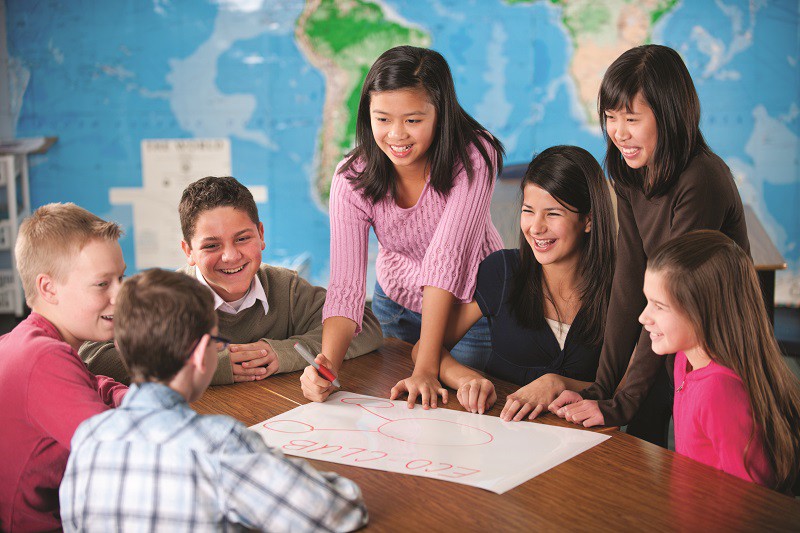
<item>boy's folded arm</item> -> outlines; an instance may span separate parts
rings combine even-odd
[[[212,378],[210,385],[228,385],[234,383],[234,379],[232,365],[230,359],[229,351],[227,349],[219,353],[217,368]]]
[[[219,487],[222,497],[222,504],[228,519],[251,528],[274,531],[298,531],[316,529],[326,529],[334,531],[353,531],[366,525],[368,517],[360,489],[354,482],[335,473],[318,472],[307,461],[299,459],[287,459],[281,451],[269,448],[257,433],[244,431],[229,443],[234,444],[221,454]]]
[[[311,284],[293,271],[288,290],[289,326],[289,337],[285,339],[262,339],[270,344],[277,356],[279,364],[278,373],[286,373],[303,369],[307,364],[294,349],[294,344],[298,342],[302,343],[315,355],[320,352],[322,343],[322,312],[326,295],[325,289]]]
[[[283,340],[265,338],[260,340],[268,342],[277,355],[279,363],[278,373],[284,373],[302,370],[308,364],[299,355],[294,348],[295,343],[300,342],[315,354],[321,353],[322,345],[322,322],[318,326],[304,333],[295,335]],[[345,359],[351,359],[379,349],[383,342],[383,336],[379,323],[370,309],[365,305],[362,332],[354,337],[345,355]]]
[[[126,385],[130,383],[130,376],[128,370],[114,344],[113,341],[99,342],[88,341],[83,343],[78,352],[81,358],[87,366],[90,372],[96,375],[108,377],[118,382]]]
[[[311,284],[294,272],[288,293],[291,320],[290,325],[290,336],[286,339],[262,339],[270,344],[278,357],[279,365],[278,373],[292,372],[303,369],[307,364],[294,349],[294,344],[299,341],[315,354],[321,353],[323,328],[322,317],[326,294],[326,289]],[[383,340],[380,325],[370,309],[365,305],[361,332],[353,339],[345,355],[346,360],[375,350],[381,346]]]
[[[276,355],[279,363],[277,373],[286,373],[301,370],[309,364],[294,350],[294,344],[298,342],[304,345],[315,355],[321,350],[321,339],[314,336],[306,335],[297,335],[284,340],[270,339],[260,339],[270,344]]]

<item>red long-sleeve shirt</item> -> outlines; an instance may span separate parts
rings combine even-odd
[[[71,438],[78,425],[88,418],[118,405],[128,388],[108,378],[91,374],[76,352],[61,337],[54,325],[39,314],[33,313],[12,331],[0,338],[0,426],[4,434],[0,441],[0,531],[43,531],[60,529],[58,490],[68,459]]]

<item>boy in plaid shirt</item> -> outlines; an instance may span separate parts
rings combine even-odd
[[[319,473],[304,461],[285,458],[280,451],[270,449],[258,435],[228,416],[200,416],[188,406],[205,392],[217,366],[218,352],[228,341],[217,336],[217,323],[212,292],[195,279],[182,273],[153,269],[128,279],[117,296],[115,319],[115,338],[120,352],[131,373],[133,383],[121,406],[116,410],[90,418],[78,428],[72,441],[72,450],[60,491],[61,511],[64,531],[197,531],[253,529],[275,531],[350,531],[364,526],[368,518],[358,485],[333,473]]]

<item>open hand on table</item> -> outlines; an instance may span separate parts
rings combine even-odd
[[[244,382],[264,379],[278,371],[279,364],[277,355],[267,341],[258,341],[254,343],[242,344],[230,344],[229,351],[233,374],[234,382]]]
[[[420,373],[399,381],[391,390],[390,395],[390,399],[394,400],[404,393],[408,393],[408,407],[413,408],[418,396],[421,397],[422,405],[424,409],[437,408],[437,402],[438,396],[442,396],[442,403],[446,404],[448,400],[448,392],[446,388],[442,387],[436,376],[432,374]]]
[[[457,390],[457,398],[462,406],[471,413],[483,414],[493,406],[497,399],[495,388],[492,382],[484,378],[474,378],[464,382]]]
[[[520,421],[526,417],[530,420],[534,419],[548,407],[564,389],[564,383],[555,374],[546,374],[519,389],[514,393],[509,395],[499,417],[506,421]]]

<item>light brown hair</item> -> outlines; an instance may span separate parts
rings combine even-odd
[[[251,221],[258,227],[259,221],[257,206],[250,190],[232,177],[219,177],[209,176],[193,182],[183,191],[179,206],[179,217],[184,241],[190,245],[195,231],[198,218],[202,212],[220,207],[232,207],[247,214]]]
[[[40,274],[46,274],[58,281],[64,281],[67,277],[73,259],[89,242],[96,239],[100,240],[117,241],[122,233],[120,226],[113,222],[109,222],[72,203],[52,203],[40,207],[29,217],[24,220],[20,226],[15,246],[15,258],[28,306],[33,307],[37,300],[36,279]]]
[[[156,381],[167,382],[180,371],[203,335],[211,332],[217,322],[212,291],[192,277],[182,273],[151,268],[124,281],[118,294],[115,308],[114,329],[116,345],[131,375],[132,382]]]
[[[791,372],[782,356],[767,315],[756,272],[750,258],[734,241],[718,231],[698,230],[671,240],[662,245],[648,262],[648,269],[664,276],[666,290],[672,301],[694,326],[699,345],[712,360],[734,371],[742,381],[750,399],[755,428],[761,428],[768,457],[776,477],[778,490],[789,491],[797,480],[800,463],[800,382]]]

